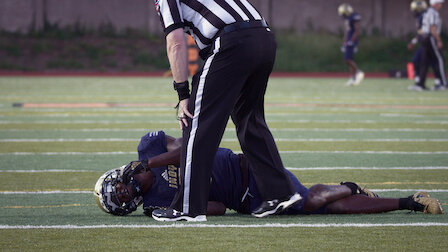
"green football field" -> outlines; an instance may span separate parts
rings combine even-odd
[[[334,215],[278,216],[259,219],[229,211],[224,216],[210,217],[206,223],[160,223],[144,215],[141,209],[126,217],[115,217],[104,213],[97,207],[92,193],[95,182],[104,171],[121,166],[137,158],[136,150],[140,137],[150,131],[163,130],[168,134],[177,137],[181,135],[173,108],[177,97],[168,78],[102,77],[0,77],[0,250],[38,251],[42,250],[99,251],[113,250],[194,251],[304,251],[308,250],[319,251],[448,251],[448,215],[432,215],[403,211],[366,215]],[[383,79],[367,78],[359,87],[344,87],[345,79],[335,78],[271,78],[266,96],[266,118],[278,145],[285,166],[293,172],[306,187],[317,183],[336,184],[342,181],[353,181],[374,191],[383,197],[406,197],[422,190],[439,200],[448,211],[448,92],[413,92],[406,89],[411,82],[405,79]],[[240,152],[233,125],[230,121],[220,146]],[[432,87],[432,78],[426,83]]]

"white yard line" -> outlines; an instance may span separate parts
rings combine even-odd
[[[294,171],[308,171],[331,170],[448,170],[448,166],[423,166],[419,167],[286,167],[286,169]],[[34,169],[26,170],[0,170],[0,173],[45,173],[50,172],[48,173],[55,172],[63,173],[82,172],[100,172],[102,171],[90,170],[83,170],[61,169],[52,169],[32,170]]]
[[[322,128],[270,128],[271,131],[276,132],[307,132],[311,131],[316,132],[432,132],[448,132],[448,129],[438,129],[416,128],[384,128],[380,129],[362,128],[334,128],[330,129]],[[70,132],[135,132],[148,131],[148,128],[119,129],[121,128],[99,128],[89,129],[83,128],[85,129],[51,129],[51,131]],[[31,129],[0,129],[0,132],[34,132],[37,130]],[[165,128],[164,131],[179,131],[179,128]],[[226,128],[226,132],[235,132],[235,128],[231,127]]]
[[[340,123],[363,124],[392,123],[401,123],[424,124],[448,124],[448,120],[424,120],[418,121],[414,120],[410,121],[401,121],[379,120],[305,120],[297,119],[295,120],[271,119],[266,122],[271,123],[277,122],[298,123]],[[21,120],[2,120],[0,124],[129,124],[129,120],[66,120],[62,121],[48,120],[25,121]],[[172,120],[134,121],[134,123],[177,123],[174,119]]]
[[[286,169],[291,170],[300,171],[321,170],[447,170],[448,166],[425,166],[423,167],[302,167],[298,168],[292,167],[286,167]]]
[[[401,139],[397,138],[365,139],[358,139],[336,138],[275,138],[275,141],[280,142],[448,142],[448,139]],[[70,138],[59,138],[49,139],[51,138],[43,139],[30,138],[26,139],[0,139],[0,142],[8,143],[9,142],[137,142],[141,139],[133,138],[80,138],[76,139]],[[238,138],[224,138],[221,142],[238,142]]]
[[[312,224],[302,223],[296,223],[284,224],[278,223],[256,224],[249,224],[251,225],[244,224],[238,225],[240,224],[177,224],[179,223],[164,225],[165,224],[155,225],[50,225],[46,226],[40,225],[0,225],[0,229],[84,229],[127,228],[293,228],[297,227],[314,228],[330,228],[339,227],[337,228],[350,227],[368,228],[377,227],[423,227],[448,226],[448,223],[440,222],[416,222],[414,223],[385,223],[381,224],[375,223],[316,223]]]
[[[80,191],[75,190],[71,191],[55,190],[50,191],[49,190],[45,191],[0,191],[0,195],[21,195],[50,194],[92,194],[93,192],[94,191],[78,190]],[[395,189],[368,189],[375,192],[417,192],[422,191],[434,193],[444,193],[448,192],[448,189],[397,189],[393,188]]]
[[[448,154],[448,151],[426,152],[417,152],[395,151],[279,151],[280,154],[375,154],[384,155],[382,154],[391,155],[395,154],[414,155],[431,155]],[[133,151],[131,152],[8,152],[0,153],[0,156],[15,155],[40,155],[47,156],[56,155],[54,156],[61,155],[124,155],[137,154]],[[236,153],[241,153],[241,151],[233,151]]]

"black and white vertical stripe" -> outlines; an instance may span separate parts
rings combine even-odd
[[[182,27],[192,35],[200,49],[207,47],[213,42],[213,39],[217,32],[226,25],[240,21],[257,20],[261,20],[262,18],[258,11],[246,0],[156,0],[159,9],[159,13],[165,34],[167,34],[176,29]]]
[[[424,14],[423,16],[422,23],[422,33],[425,34],[430,34],[430,29],[432,25],[436,26],[438,33],[439,34],[440,34],[442,27],[442,21],[439,14],[434,8],[430,7]]]

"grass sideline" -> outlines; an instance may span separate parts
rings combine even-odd
[[[372,215],[277,216],[260,220],[229,211],[225,216],[209,217],[204,226],[194,226],[190,223],[169,224],[158,223],[144,215],[140,210],[124,218],[110,216],[100,211],[90,193],[97,178],[104,171],[121,165],[136,158],[136,148],[139,138],[148,131],[164,129],[169,135],[180,136],[172,106],[158,107],[57,108],[14,108],[13,103],[135,103],[174,104],[175,97],[168,78],[68,77],[0,77],[0,160],[0,175],[3,181],[0,185],[0,249],[28,251],[45,250],[83,250],[87,251],[108,250],[115,247],[136,250],[192,251],[203,250],[275,251],[282,250],[305,250],[344,251],[351,249],[370,251],[386,250],[413,251],[445,251],[447,247],[448,215],[433,216],[403,211]],[[271,78],[266,97],[266,117],[278,144],[284,164],[307,186],[317,183],[337,183],[342,180],[352,180],[377,191],[382,197],[405,197],[421,189],[430,190],[431,196],[439,199],[446,211],[448,202],[448,111],[444,108],[448,103],[446,92],[430,92],[418,93],[405,90],[410,83],[403,79],[366,79],[360,87],[344,88],[344,78]],[[232,123],[230,121],[221,145],[239,150]]]

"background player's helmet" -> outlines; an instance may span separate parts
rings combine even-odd
[[[130,201],[126,203],[120,203],[116,189],[116,186],[119,182],[127,184],[123,179],[123,171],[126,166],[122,166],[122,167],[110,170],[103,174],[97,181],[95,186],[94,193],[98,206],[104,211],[110,214],[121,216],[126,215],[136,210],[139,205],[143,202],[143,198],[140,194]],[[135,182],[135,180],[132,181]]]
[[[341,4],[338,8],[338,12],[339,16],[347,17],[351,14],[353,13],[353,9],[352,6],[346,3]]]
[[[418,14],[426,10],[428,6],[427,2],[423,0],[415,0],[411,2],[410,7],[411,11]]]

